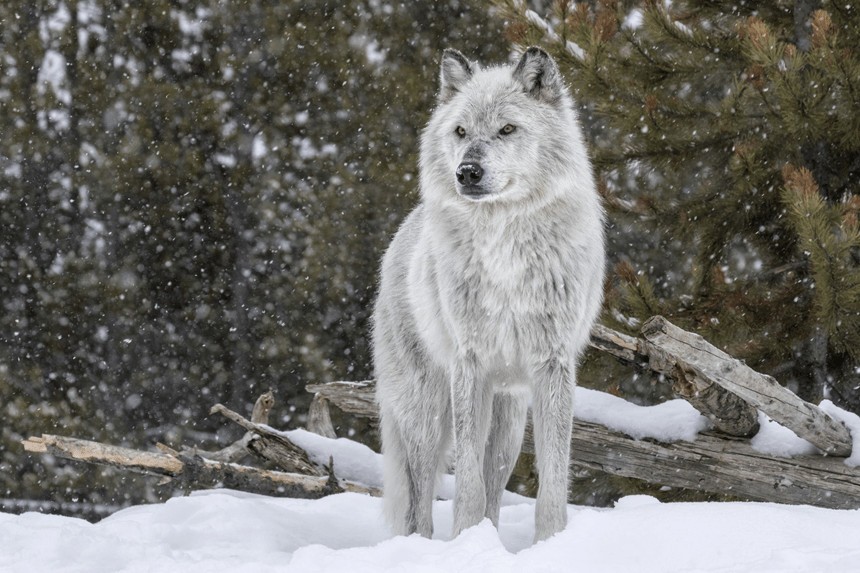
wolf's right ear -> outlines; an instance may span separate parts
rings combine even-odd
[[[444,50],[442,57],[440,71],[440,88],[439,101],[443,102],[453,97],[472,76],[477,66],[469,61],[463,54],[456,50],[448,48]]]

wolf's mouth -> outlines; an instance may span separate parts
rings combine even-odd
[[[479,200],[492,194],[489,191],[481,185],[471,185],[467,186],[461,185],[457,187],[460,195],[472,200]]]

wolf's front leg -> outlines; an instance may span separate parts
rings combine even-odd
[[[452,373],[451,383],[455,454],[454,466],[455,480],[455,488],[453,534],[458,535],[463,530],[476,524],[485,516],[486,492],[482,474],[484,450],[487,438],[492,403],[489,389],[478,377],[476,360],[471,355],[460,360]]]
[[[533,407],[534,438],[539,485],[536,503],[535,530],[535,541],[543,540],[564,529],[567,523],[567,507],[570,443],[573,420],[573,390],[575,383],[575,374],[573,366],[558,358],[552,358],[538,368],[535,384]]]

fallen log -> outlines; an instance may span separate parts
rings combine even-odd
[[[147,452],[80,439],[44,434],[39,437],[31,437],[22,442],[26,451],[51,455],[66,459],[110,466],[125,470],[167,478],[183,489],[203,489],[215,487],[223,487],[278,497],[291,497],[313,499],[347,491],[379,496],[379,489],[344,480],[336,480],[333,471],[327,476],[318,476],[267,470],[237,464],[214,461],[186,452],[178,452],[162,446],[162,452]]]
[[[266,425],[252,422],[233,411],[220,404],[217,404],[211,408],[210,413],[218,413],[244,428],[251,436],[246,443],[247,449],[261,459],[272,462],[284,471],[307,475],[318,476],[326,475],[326,471],[312,462],[305,451],[296,445],[283,434]]]
[[[194,452],[205,458],[223,462],[239,462],[251,453],[248,447],[254,435],[249,429],[242,437],[231,444],[215,452],[211,452],[198,449],[194,449]],[[255,403],[251,417],[251,422],[258,424],[266,424],[271,410],[275,403],[273,391],[271,389],[260,396]]]
[[[340,409],[347,413],[367,418],[374,422],[378,422],[378,411],[375,400],[375,382],[370,380],[356,382],[344,381],[306,385],[306,390],[334,404]]]
[[[661,316],[650,318],[643,326],[641,331],[645,341],[642,347],[649,357],[649,364],[652,369],[680,376],[693,389],[689,392],[705,396],[716,388],[721,388],[713,402],[722,411],[731,412],[734,403],[744,402],[750,407],[759,409],[775,421],[793,431],[829,455],[848,457],[852,453],[852,437],[844,424],[832,418],[816,406],[804,401],[771,377],[757,372],[745,364],[711,345],[700,336],[680,329]],[[735,397],[732,403],[720,403],[726,391]]]
[[[677,362],[666,359],[666,353],[658,346],[645,340],[620,333],[597,323],[592,329],[590,339],[590,346],[597,350],[611,355],[623,362],[641,368],[646,368],[663,375],[672,380],[675,394],[689,402],[712,422],[716,430],[732,436],[750,437],[756,433],[759,428],[757,412],[755,408],[731,392],[698,376],[695,371],[689,371],[677,366]]]
[[[785,503],[801,503],[823,507],[846,509],[860,508],[860,471],[845,465],[840,458],[817,456],[802,456],[791,458],[777,458],[755,451],[747,442],[711,433],[700,434],[694,442],[659,443],[652,440],[639,440],[596,424],[575,420],[571,443],[571,458],[574,463],[611,474],[638,479],[667,486],[731,495],[744,499]],[[309,385],[308,389],[340,408],[355,415],[377,419],[378,414],[374,400],[374,385],[371,380],[358,383],[337,382]],[[534,454],[531,421],[528,422],[522,452]]]
[[[791,458],[776,458],[755,451],[747,442],[707,433],[700,434],[694,442],[683,441],[666,444],[650,440],[637,440],[595,424],[575,421],[571,444],[571,460],[577,464],[618,476],[634,478],[661,485],[735,496],[742,499],[769,502],[810,505],[836,509],[860,509],[860,471],[845,465],[841,459],[819,456],[802,456]],[[533,442],[525,441],[523,451],[533,453]]]
[[[648,361],[639,346],[639,342],[637,338],[625,334],[614,330],[600,324],[595,324],[591,331],[589,344],[592,348],[609,354],[614,356],[623,362],[635,365],[646,366]]]

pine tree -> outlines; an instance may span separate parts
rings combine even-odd
[[[547,15],[539,15],[518,1],[498,1],[507,18],[507,35],[515,45],[542,44],[559,59],[583,108],[583,116],[592,129],[593,152],[606,202],[613,214],[612,246],[620,265],[607,319],[628,326],[657,311],[715,341],[756,368],[771,373],[813,401],[829,394],[840,405],[860,411],[860,164],[860,7],[849,3],[801,0],[790,2],[657,1],[576,3],[558,0]]]

